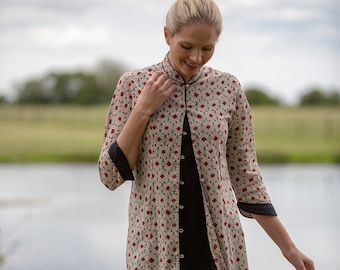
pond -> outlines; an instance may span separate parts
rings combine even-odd
[[[130,185],[126,183],[114,191],[107,190],[100,182],[96,164],[29,164],[25,165],[13,164],[1,164],[0,169],[0,257],[4,258],[0,269],[7,270],[65,270],[72,269],[93,270],[125,270],[125,249],[127,225],[127,210]],[[315,261],[316,269],[340,270],[340,206],[339,202],[340,184],[340,166],[314,165],[277,165],[275,166],[261,166],[264,178],[272,200],[280,217],[297,245]],[[282,256],[279,250],[272,242],[255,221],[241,217],[246,236],[250,269],[273,270],[293,269]]]

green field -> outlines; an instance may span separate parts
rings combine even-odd
[[[254,107],[253,114],[255,126],[256,143],[258,151],[258,157],[260,162],[275,163],[279,162],[300,163],[340,163],[340,108],[315,108],[311,107],[307,108],[262,108]]]
[[[0,127],[1,131],[0,144],[0,162],[96,162],[102,143],[103,128],[106,117],[108,106],[99,106],[82,107],[54,106],[49,107],[39,106],[0,106]],[[340,108],[281,108],[255,107],[252,109],[255,123],[256,142],[259,161],[263,163],[340,163]]]

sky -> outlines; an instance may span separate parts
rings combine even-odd
[[[130,69],[139,68],[160,62],[169,50],[164,40],[163,31],[166,13],[174,0],[0,0],[0,95],[14,96],[13,86],[30,78],[38,77],[55,70],[63,71],[94,68],[101,60],[110,60],[123,63]],[[271,95],[292,104],[310,87],[319,87],[326,90],[340,89],[340,15],[340,1],[333,0],[216,0],[223,14],[223,31],[220,37],[213,57],[207,65],[234,75],[239,79],[244,88],[255,86],[265,90]]]

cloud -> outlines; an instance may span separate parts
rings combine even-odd
[[[111,38],[111,34],[109,29],[105,27],[96,27],[84,28],[77,25],[68,25],[68,26],[56,28],[46,27],[39,27],[32,29],[29,33],[28,37],[34,45],[40,46],[48,48],[50,47],[54,48],[58,48],[74,46],[94,46],[100,44],[104,44],[110,42]]]
[[[87,65],[106,57],[124,61],[135,67],[151,64],[162,59],[168,49],[163,38],[163,28],[166,12],[174,0],[146,0],[142,2],[135,0],[9,0],[0,1],[0,90],[6,88],[13,82],[55,67]],[[257,80],[261,83],[273,89],[279,85],[287,84],[286,88],[295,89],[316,81],[329,85],[340,85],[340,76],[328,75],[335,73],[336,62],[340,60],[340,29],[339,8],[335,0],[273,0],[215,0],[222,10],[224,21],[224,28],[212,64],[218,68],[238,74],[245,83]],[[321,74],[317,78],[314,74]],[[302,78],[299,82],[296,78]]]

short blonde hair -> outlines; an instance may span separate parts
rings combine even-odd
[[[219,8],[216,3],[212,0],[177,0],[172,6],[168,12],[166,19],[166,26],[170,34],[173,35],[179,31],[183,25],[195,23],[205,23],[215,27],[215,28],[219,37],[222,30],[222,16]]]

